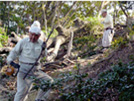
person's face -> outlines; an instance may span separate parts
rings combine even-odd
[[[34,33],[29,33],[29,35],[30,41],[34,43],[37,42],[38,38],[39,40],[40,34],[38,35]]]
[[[102,13],[102,17],[104,17],[105,18],[107,14],[108,13],[104,12]]]

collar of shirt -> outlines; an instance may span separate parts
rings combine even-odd
[[[39,39],[38,38],[37,43],[40,43],[41,45],[41,40]],[[28,40],[30,43],[30,38],[28,36]]]

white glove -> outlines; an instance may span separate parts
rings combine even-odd
[[[104,24],[104,21],[102,21],[101,24]]]

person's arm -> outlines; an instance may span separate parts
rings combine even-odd
[[[12,49],[7,58],[7,63],[10,64],[11,63],[18,57],[22,50],[22,44],[23,40],[20,40],[13,49]]]
[[[43,42],[42,47],[43,51],[42,52],[42,56],[40,57],[47,57],[47,47],[45,42]]]
[[[47,58],[47,46],[45,49],[45,55]]]

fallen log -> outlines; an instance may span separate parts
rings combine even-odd
[[[9,53],[12,49],[12,47],[2,47],[4,48],[0,48],[0,54],[5,54]]]
[[[79,19],[75,19],[77,20],[74,20],[74,24],[75,24],[73,27],[69,28],[65,28],[61,25],[59,23],[56,28],[56,29],[58,32],[58,36],[56,36],[56,39],[55,37],[52,43],[54,44],[54,49],[50,56],[48,56],[47,60],[50,61],[54,61],[54,58],[55,60],[58,54],[58,52],[61,46],[62,45],[68,41],[70,39],[71,33],[75,33],[75,34],[79,33],[82,28],[84,28],[84,26],[85,26],[90,22],[85,22]],[[70,55],[70,52],[69,52],[71,48],[70,46],[70,48],[68,51],[68,55]],[[53,48],[51,46],[53,45],[51,45],[47,48]],[[71,43],[73,39],[71,39],[70,45],[72,44]]]
[[[22,38],[18,36],[15,32],[11,32],[12,35],[14,35],[14,37],[17,41],[17,42],[21,40]]]

